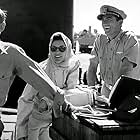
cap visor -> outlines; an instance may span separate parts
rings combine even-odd
[[[99,20],[103,20],[102,19],[104,15],[105,14],[101,14],[97,16],[98,21]]]

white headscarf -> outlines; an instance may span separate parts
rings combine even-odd
[[[49,48],[49,61],[52,61],[50,62],[58,67],[68,67],[70,62],[69,62],[71,57],[74,56],[74,53],[72,49],[72,44],[70,40],[67,36],[60,32],[57,32],[53,34],[50,39]],[[52,53],[50,49],[50,45],[51,46],[53,42],[54,36],[59,36],[57,35],[61,35],[62,38],[66,46],[66,48],[67,48],[65,52],[62,53],[65,53],[65,57],[63,62],[59,64],[55,63],[55,62],[52,57]]]

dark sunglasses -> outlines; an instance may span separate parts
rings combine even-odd
[[[66,47],[62,45],[63,46],[55,47],[57,46],[52,46],[51,45],[50,50],[53,52],[57,51],[57,48],[60,52],[64,52],[66,49]]]

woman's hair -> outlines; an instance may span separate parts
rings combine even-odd
[[[60,40],[61,40],[65,43],[61,35],[59,34],[55,35],[54,34],[52,41],[53,44],[53,41]]]

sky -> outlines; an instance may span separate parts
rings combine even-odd
[[[102,28],[101,21],[97,20],[97,16],[100,12],[100,7],[103,5],[111,5],[120,9],[121,10],[122,10],[127,14],[127,18],[123,21],[123,24],[122,29],[125,30],[133,31],[136,35],[140,35],[140,0],[73,0],[74,2],[74,19],[73,17],[74,32],[78,32],[77,33],[83,30],[84,29],[89,29],[89,26],[91,26],[91,29],[93,33],[93,29],[97,29],[99,33],[104,33],[103,29]]]

